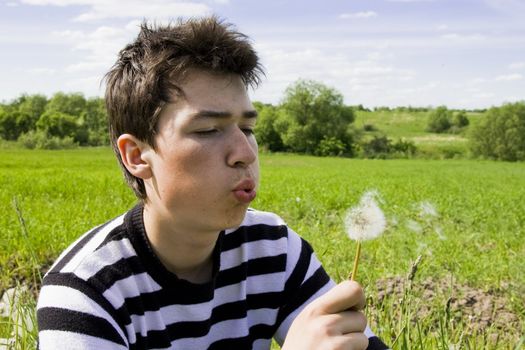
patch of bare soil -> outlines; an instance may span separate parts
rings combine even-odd
[[[409,290],[413,300],[412,304],[415,308],[415,317],[420,319],[431,317],[436,311],[436,307],[442,306],[442,310],[449,314],[450,319],[457,322],[462,321],[472,330],[483,332],[490,327],[502,330],[508,330],[517,331],[521,326],[520,316],[511,310],[510,302],[501,291],[493,290],[487,291],[456,283],[451,280],[439,280],[428,278],[422,281],[415,281],[411,282],[404,277],[396,276],[396,277],[380,279],[376,282],[377,291],[376,300],[371,300],[374,305],[379,306],[389,297],[395,304],[400,305],[403,301],[405,291]]]

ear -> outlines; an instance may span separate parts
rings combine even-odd
[[[121,134],[117,140],[117,144],[122,161],[127,170],[135,177],[143,179],[148,179],[152,177],[152,171],[150,163],[149,165],[147,154],[154,151],[153,150],[150,145],[137,139],[136,137],[130,134]]]

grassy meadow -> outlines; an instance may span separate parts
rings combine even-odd
[[[346,209],[356,204],[365,191],[375,189],[380,193],[388,227],[382,238],[364,243],[358,279],[366,289],[369,303],[366,310],[372,329],[395,349],[520,349],[525,343],[525,163],[513,163],[467,160],[372,160],[310,157],[294,155],[261,154],[261,188],[253,207],[278,213],[299,233],[311,243],[331,276],[338,281],[345,279],[352,268],[355,244],[345,236],[342,222]],[[0,293],[18,284],[29,284],[36,289],[41,274],[66,246],[85,231],[124,212],[135,203],[133,195],[125,185],[115,159],[109,148],[100,148],[54,151],[33,151],[5,148],[0,150],[0,223],[2,238],[0,242]],[[36,330],[24,327],[14,348],[29,349],[34,345]],[[8,316],[0,320],[0,338],[9,337],[14,327]],[[23,304],[24,312],[32,319],[35,290]],[[419,255],[421,260],[413,266]]]
[[[393,140],[404,139],[414,142],[418,149],[419,157],[424,158],[467,158],[470,154],[468,138],[467,135],[470,128],[478,124],[483,117],[483,113],[479,112],[467,112],[467,117],[470,123],[468,127],[458,134],[444,133],[431,133],[426,131],[428,120],[431,110],[425,111],[412,111],[398,109],[394,110],[388,110],[366,111],[360,110],[356,111],[355,127],[361,130],[367,125],[372,125],[375,130],[364,133],[365,139],[384,135]]]

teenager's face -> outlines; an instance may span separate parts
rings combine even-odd
[[[148,199],[146,205],[152,207],[163,217],[180,229],[191,230],[220,230],[239,225],[244,217],[247,208],[254,197],[259,178],[258,153],[257,143],[253,134],[256,118],[256,112],[247,94],[246,88],[239,77],[234,75],[216,75],[197,70],[190,72],[181,87],[185,96],[176,102],[165,106],[160,116],[156,138],[156,150],[151,157],[152,178],[146,182]]]

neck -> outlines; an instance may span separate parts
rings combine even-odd
[[[144,209],[144,222],[146,234],[155,253],[166,268],[171,272],[175,273],[179,278],[187,280],[193,283],[204,283],[211,280],[213,267],[213,251],[220,232],[191,232],[186,229],[177,228],[172,221],[164,220],[156,215],[145,206]]]

